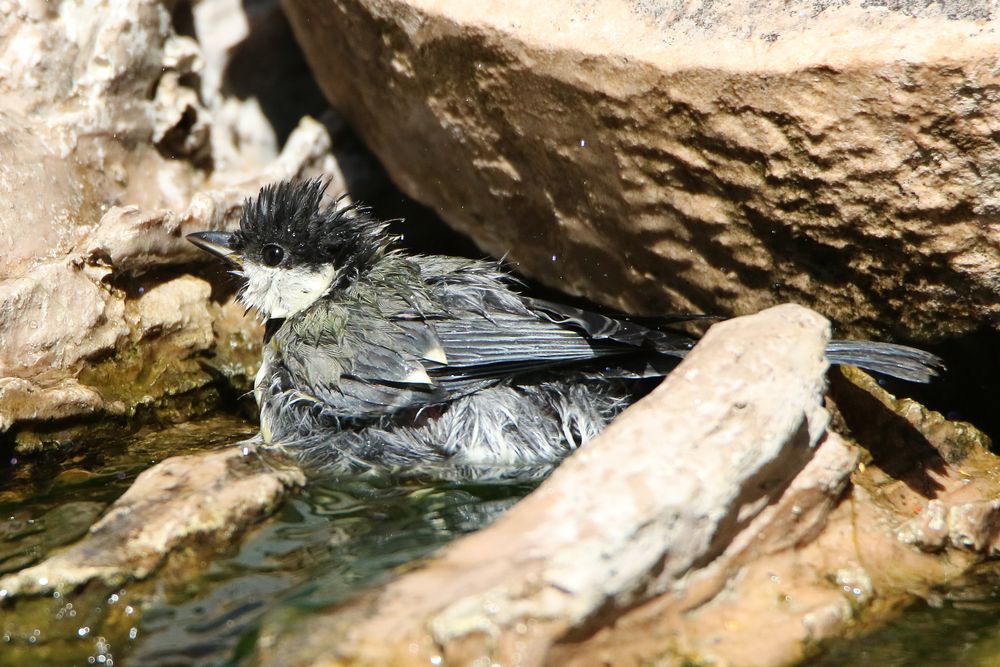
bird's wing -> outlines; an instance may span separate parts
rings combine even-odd
[[[283,358],[299,390],[334,408],[338,415],[366,418],[448,401],[515,376],[559,366],[614,357],[643,356],[644,351],[655,357],[669,349],[690,349],[691,338],[678,333],[668,346],[669,335],[583,311],[563,312],[551,307],[543,311],[527,308],[520,312],[458,310],[427,313],[404,308],[392,314],[347,311],[343,319],[326,314],[316,320],[297,323],[277,338]],[[645,363],[623,365],[625,378],[664,373]]]
[[[326,412],[343,419],[369,419],[406,409],[443,401],[448,398],[447,391],[432,380],[427,371],[445,357],[440,344],[431,328],[404,321],[396,322],[380,313],[331,305],[286,322],[272,339],[296,392],[317,400]]]
[[[432,367],[429,372],[434,379],[445,384],[470,378],[502,378],[561,365],[619,355],[634,351],[626,346],[611,340],[594,340],[581,330],[538,317],[531,312],[519,313],[465,313],[461,316],[428,320],[425,325],[433,328],[441,344],[446,357],[445,363]]]
[[[624,317],[613,317],[567,305],[540,299],[525,298],[524,303],[532,310],[551,322],[579,331],[595,341],[612,341],[636,348],[643,348],[671,356],[683,357],[694,345],[695,338],[687,334],[681,332],[645,326],[633,320]],[[663,324],[700,320],[713,321],[718,318],[702,315],[685,315],[665,318]]]

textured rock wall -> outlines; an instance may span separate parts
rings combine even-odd
[[[687,3],[624,0],[468,3],[461,0],[283,0],[295,31],[326,94],[349,118],[401,187],[496,256],[506,254],[518,269],[548,283],[635,312],[687,310],[746,314],[786,300],[809,304],[832,318],[843,332],[927,339],[972,330],[1000,315],[1000,148],[997,119],[1000,115],[1000,32],[994,3],[759,2]]]
[[[0,432],[16,430],[22,447],[63,436],[28,434],[52,421],[97,414],[123,415],[171,396],[191,392],[225,376],[244,385],[256,370],[258,332],[252,323],[241,321],[242,309],[203,278],[184,274],[184,266],[205,258],[182,238],[189,232],[232,225],[244,197],[268,181],[322,171],[335,178],[331,193],[344,189],[327,130],[317,121],[299,116],[314,102],[288,72],[305,71],[276,3],[257,1],[249,11],[237,0],[203,0],[197,3],[150,0],[97,0],[49,2],[21,1],[0,3]],[[232,64],[242,45],[253,40],[265,25],[275,53],[254,73],[253,86],[243,87]],[[299,117],[268,116],[266,82],[283,77],[284,90],[298,93]]]

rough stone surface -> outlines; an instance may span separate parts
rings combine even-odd
[[[325,127],[302,113],[268,114],[274,92],[257,84],[258,80],[293,79],[295,47],[275,1],[248,3],[208,0],[196,3],[147,0],[21,1],[0,2],[0,301],[0,434],[13,430],[21,447],[40,444],[32,432],[70,417],[131,414],[135,407],[201,388],[217,379],[196,361],[209,359],[230,378],[254,376],[259,333],[251,321],[234,327],[237,306],[223,290],[212,291],[205,280],[182,275],[180,266],[206,260],[183,236],[189,232],[233,226],[242,200],[266,182],[322,172],[332,178],[331,195],[345,188]],[[274,55],[249,75],[233,70],[235,57],[265,27]]]
[[[824,436],[828,415],[821,405],[826,367],[822,352],[829,332],[825,320],[798,306],[781,306],[758,315],[715,325],[694,351],[660,387],[562,465],[540,489],[512,509],[492,527],[455,544],[423,568],[332,615],[306,619],[290,636],[263,634],[264,664],[426,664],[436,656],[446,664],[468,664],[484,654],[497,663],[542,664],[560,638],[587,629],[659,594],[684,587],[683,577],[714,559],[781,494],[808,495],[817,482],[804,481],[789,487],[803,469],[813,471],[804,479],[822,478],[835,489],[849,473],[854,459],[838,443],[811,468],[817,442]]]
[[[0,598],[68,591],[96,579],[108,586],[117,586],[128,580],[146,578],[173,553],[185,549],[210,551],[223,548],[243,534],[247,526],[270,514],[289,490],[305,483],[304,473],[294,468],[283,469],[263,464],[253,454],[247,455],[237,446],[215,452],[171,458],[143,472],[125,494],[114,503],[83,539],[37,564],[0,579]]]
[[[358,130],[404,191],[424,202],[494,255],[506,255],[520,271],[628,311],[748,313],[786,300],[811,305],[833,319],[844,334],[881,336],[887,333],[924,340],[971,331],[1000,317],[1000,147],[995,120],[1000,112],[1000,30],[993,2],[764,2],[692,3],[623,0],[471,3],[460,0],[283,0],[293,26],[325,93]]]
[[[0,265],[0,279],[20,273],[31,260],[65,254],[87,231],[86,218],[96,215],[93,202],[86,197],[84,186],[72,164],[61,159],[29,130],[30,124],[26,119],[4,109],[0,108],[0,178],[0,248],[4,260]]]

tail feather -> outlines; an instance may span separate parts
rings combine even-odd
[[[889,343],[871,341],[831,340],[826,349],[826,356],[832,364],[847,364],[913,382],[926,383],[946,369],[942,359],[931,353],[911,347]]]
[[[677,315],[660,318],[625,318],[621,316],[610,316],[540,299],[525,298],[525,304],[535,312],[550,321],[579,330],[592,339],[613,341],[639,349],[646,349],[667,357],[684,358],[697,341],[698,335],[668,328],[670,324],[692,321],[712,322],[724,319],[700,314]],[[832,364],[847,364],[912,382],[927,383],[944,370],[944,363],[939,357],[919,349],[896,344],[871,341],[831,340],[826,349],[827,357]],[[627,371],[643,377],[665,374],[673,364],[660,364],[655,368],[631,369]]]

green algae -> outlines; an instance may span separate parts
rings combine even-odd
[[[255,415],[251,400],[247,399],[260,358],[260,343],[251,339],[246,331],[217,332],[215,348],[211,351],[198,351],[193,353],[167,336],[151,341],[137,341],[109,357],[84,365],[75,377],[79,383],[96,391],[102,398],[102,407],[91,414],[54,419],[38,419],[17,423],[6,436],[21,454],[56,449],[71,444],[99,441],[138,424],[149,423],[177,423],[206,416],[221,407],[243,412],[246,416]],[[15,414],[31,412],[9,402],[16,400],[7,396],[8,409]]]

